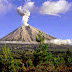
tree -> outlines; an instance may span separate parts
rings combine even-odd
[[[40,44],[38,48],[36,48],[36,52],[34,52],[34,61],[33,62],[35,66],[44,62],[48,61],[48,54],[47,49],[48,51],[47,47],[48,49],[48,44],[46,42],[45,46],[43,43],[45,39],[45,38],[42,32],[39,32],[36,37],[36,41],[39,42],[40,42]]]
[[[0,66],[1,69],[0,70],[3,72],[3,71],[6,72],[16,72],[19,64],[20,63],[16,62],[16,61],[11,55],[11,53],[9,49],[10,48],[6,48],[6,43],[4,47],[2,47],[2,55],[0,55],[0,64],[1,68]]]
[[[40,30],[36,37],[36,40],[38,43],[39,41],[41,45],[44,41],[45,39],[45,38],[42,32]]]

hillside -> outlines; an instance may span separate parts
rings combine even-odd
[[[22,26],[18,28],[12,32],[10,33],[6,36],[0,39],[0,41],[20,41],[29,42],[36,41],[36,39],[35,39],[37,34],[38,34],[40,30],[37,29],[29,25],[27,26],[22,25]],[[55,38],[51,36],[44,33],[43,33],[45,37],[46,40],[56,39]]]

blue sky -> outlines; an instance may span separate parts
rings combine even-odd
[[[31,14],[29,18],[28,24],[46,33],[50,35],[59,39],[72,39],[72,8],[70,8],[66,13],[62,14],[59,15],[62,17],[51,15],[46,15],[38,13],[39,12],[31,13]],[[9,0],[9,4],[10,2],[13,6],[13,8],[11,10],[2,12],[1,14],[0,12],[0,38],[4,37],[5,36],[22,25],[22,17],[18,15],[17,11],[16,13],[16,8],[19,6],[24,4],[24,0],[19,1],[17,0]],[[34,1],[36,6],[41,6],[43,2],[47,1],[45,0],[32,0],[30,1]],[[69,3],[72,2],[72,0],[65,0],[68,1]],[[50,0],[53,1],[59,1],[57,0]]]

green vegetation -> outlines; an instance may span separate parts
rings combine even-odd
[[[39,42],[40,42],[41,45],[44,41],[45,39],[45,38],[42,32],[39,32],[36,37],[36,41]]]
[[[45,39],[44,35],[40,32],[36,37],[36,41],[40,43],[38,47],[37,46],[36,51],[30,52],[22,51],[22,54],[20,54],[14,53],[14,54],[10,52],[10,49],[6,47],[6,45],[3,47],[2,48],[0,55],[0,72],[72,72],[72,55],[70,50],[68,48],[67,51],[66,50],[65,54],[61,55],[63,54],[57,55],[53,54],[50,52],[49,51],[48,46],[50,45],[46,44],[43,44],[43,42]]]
[[[2,49],[2,54],[0,56],[0,69],[1,71],[5,71],[8,72],[6,71],[12,72],[16,72],[19,66],[18,67],[19,64],[11,55],[9,48],[6,48],[6,44],[3,49],[3,46]]]

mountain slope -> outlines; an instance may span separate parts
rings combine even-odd
[[[22,25],[22,26],[18,28],[6,36],[0,39],[0,41],[22,41],[26,42],[37,41],[35,39],[37,34],[38,34],[40,30],[37,29],[29,25],[27,26]],[[51,36],[44,33],[43,33],[45,37],[46,40],[56,39],[55,38]]]

